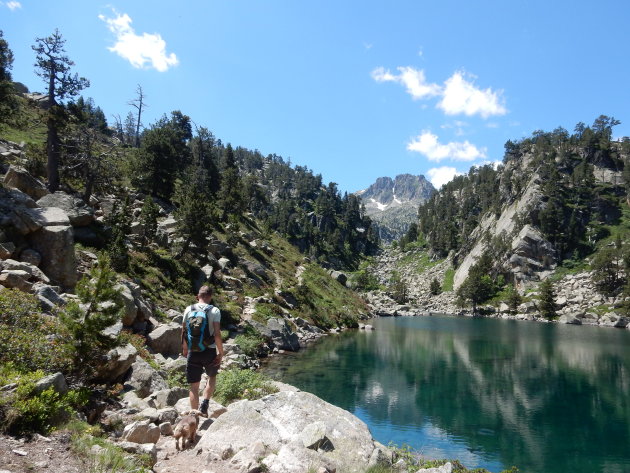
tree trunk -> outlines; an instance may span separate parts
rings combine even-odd
[[[48,95],[47,139],[46,149],[47,153],[47,167],[48,187],[49,191],[53,193],[57,191],[60,185],[59,172],[59,161],[60,145],[55,114],[57,113],[55,95],[55,78],[56,70],[53,63],[49,76]]]
[[[59,188],[60,183],[59,170],[59,165],[60,143],[54,116],[52,114],[55,112],[49,111],[49,116],[47,122],[47,166],[48,188],[51,193],[56,192]]]

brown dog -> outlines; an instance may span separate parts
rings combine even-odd
[[[179,439],[182,438],[181,450],[185,449],[186,445],[186,440],[190,440],[190,446],[194,443],[196,436],[199,415],[201,415],[200,411],[196,410],[191,410],[183,413],[183,416],[176,426],[173,435],[176,441],[176,449],[180,451]]]

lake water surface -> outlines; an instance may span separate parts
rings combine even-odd
[[[263,370],[267,375],[296,386],[353,413],[366,422],[375,438],[385,444],[407,445],[432,458],[460,459],[467,468],[483,467],[495,472],[514,465],[523,473],[630,473],[630,330],[499,320],[434,316],[427,317],[380,318],[372,321],[375,332],[353,331],[325,338],[301,352],[272,358]]]

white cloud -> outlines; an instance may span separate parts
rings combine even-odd
[[[21,3],[17,1],[11,0],[12,1],[7,1],[5,4],[9,9],[13,11],[22,7]]]
[[[476,87],[472,81],[467,79],[465,73],[457,71],[441,86],[427,81],[423,70],[418,70],[411,67],[398,67],[399,74],[393,74],[388,70],[382,67],[378,67],[371,72],[372,78],[378,82],[392,82],[399,83],[405,86],[409,94],[415,99],[421,99],[439,95],[441,99],[436,106],[448,115],[456,115],[463,114],[468,116],[479,115],[485,118],[498,115],[503,115],[507,113],[501,91],[495,91],[489,88],[483,90]]]
[[[427,174],[431,183],[438,189],[448,182],[450,182],[454,177],[463,174],[459,172],[453,167],[443,166],[436,168],[432,168],[427,171]]]
[[[408,93],[415,99],[420,99],[440,95],[441,90],[438,84],[432,84],[427,82],[423,70],[417,70],[411,67],[398,67],[399,74],[393,74],[381,66],[372,71],[372,78],[378,82],[394,82],[402,84],[406,87]]]
[[[99,15],[99,18],[106,23],[109,29],[116,37],[116,42],[113,47],[107,48],[130,62],[132,66],[136,68],[151,67],[161,72],[168,70],[169,68],[178,64],[178,59],[174,53],[166,54],[166,44],[159,33],[152,34],[144,33],[141,35],[137,35],[131,25],[132,21],[130,17],[126,14],[122,15],[114,11],[116,18],[108,18],[103,15]]]
[[[484,158],[486,155],[486,148],[479,148],[467,141],[461,142],[450,142],[446,144],[439,143],[438,136],[425,129],[420,135],[412,139],[407,145],[407,150],[418,152],[426,156],[429,160],[438,162],[447,159],[458,161],[472,161],[479,158]]]
[[[476,115],[480,115],[484,118],[497,115],[504,115],[507,111],[503,104],[502,91],[494,91],[489,88],[482,90],[476,87],[473,82],[467,81],[463,72],[456,72],[445,82],[441,101],[436,105],[448,115],[464,114],[468,116]]]

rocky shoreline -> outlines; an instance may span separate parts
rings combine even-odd
[[[506,303],[480,306],[474,316],[518,320],[536,321],[546,323],[552,322],[577,325],[589,325],[630,329],[630,318],[622,315],[619,311],[624,301],[622,296],[606,297],[597,292],[590,270],[572,274],[568,274],[552,284],[555,292],[558,318],[551,322],[539,314],[537,287],[532,285],[523,295],[524,302],[518,306],[516,313],[511,313]],[[457,306],[455,291],[446,291],[436,295],[431,294],[430,285],[432,280],[444,281],[446,273],[452,266],[450,259],[429,265],[421,271],[413,263],[401,265],[401,250],[387,248],[377,259],[375,273],[381,284],[386,284],[395,271],[407,285],[409,292],[409,301],[405,304],[398,304],[387,291],[370,291],[365,294],[371,313],[377,316],[417,316],[437,314],[473,317],[472,311]],[[423,252],[419,250],[412,250],[405,254],[409,261],[414,257],[421,258]]]

